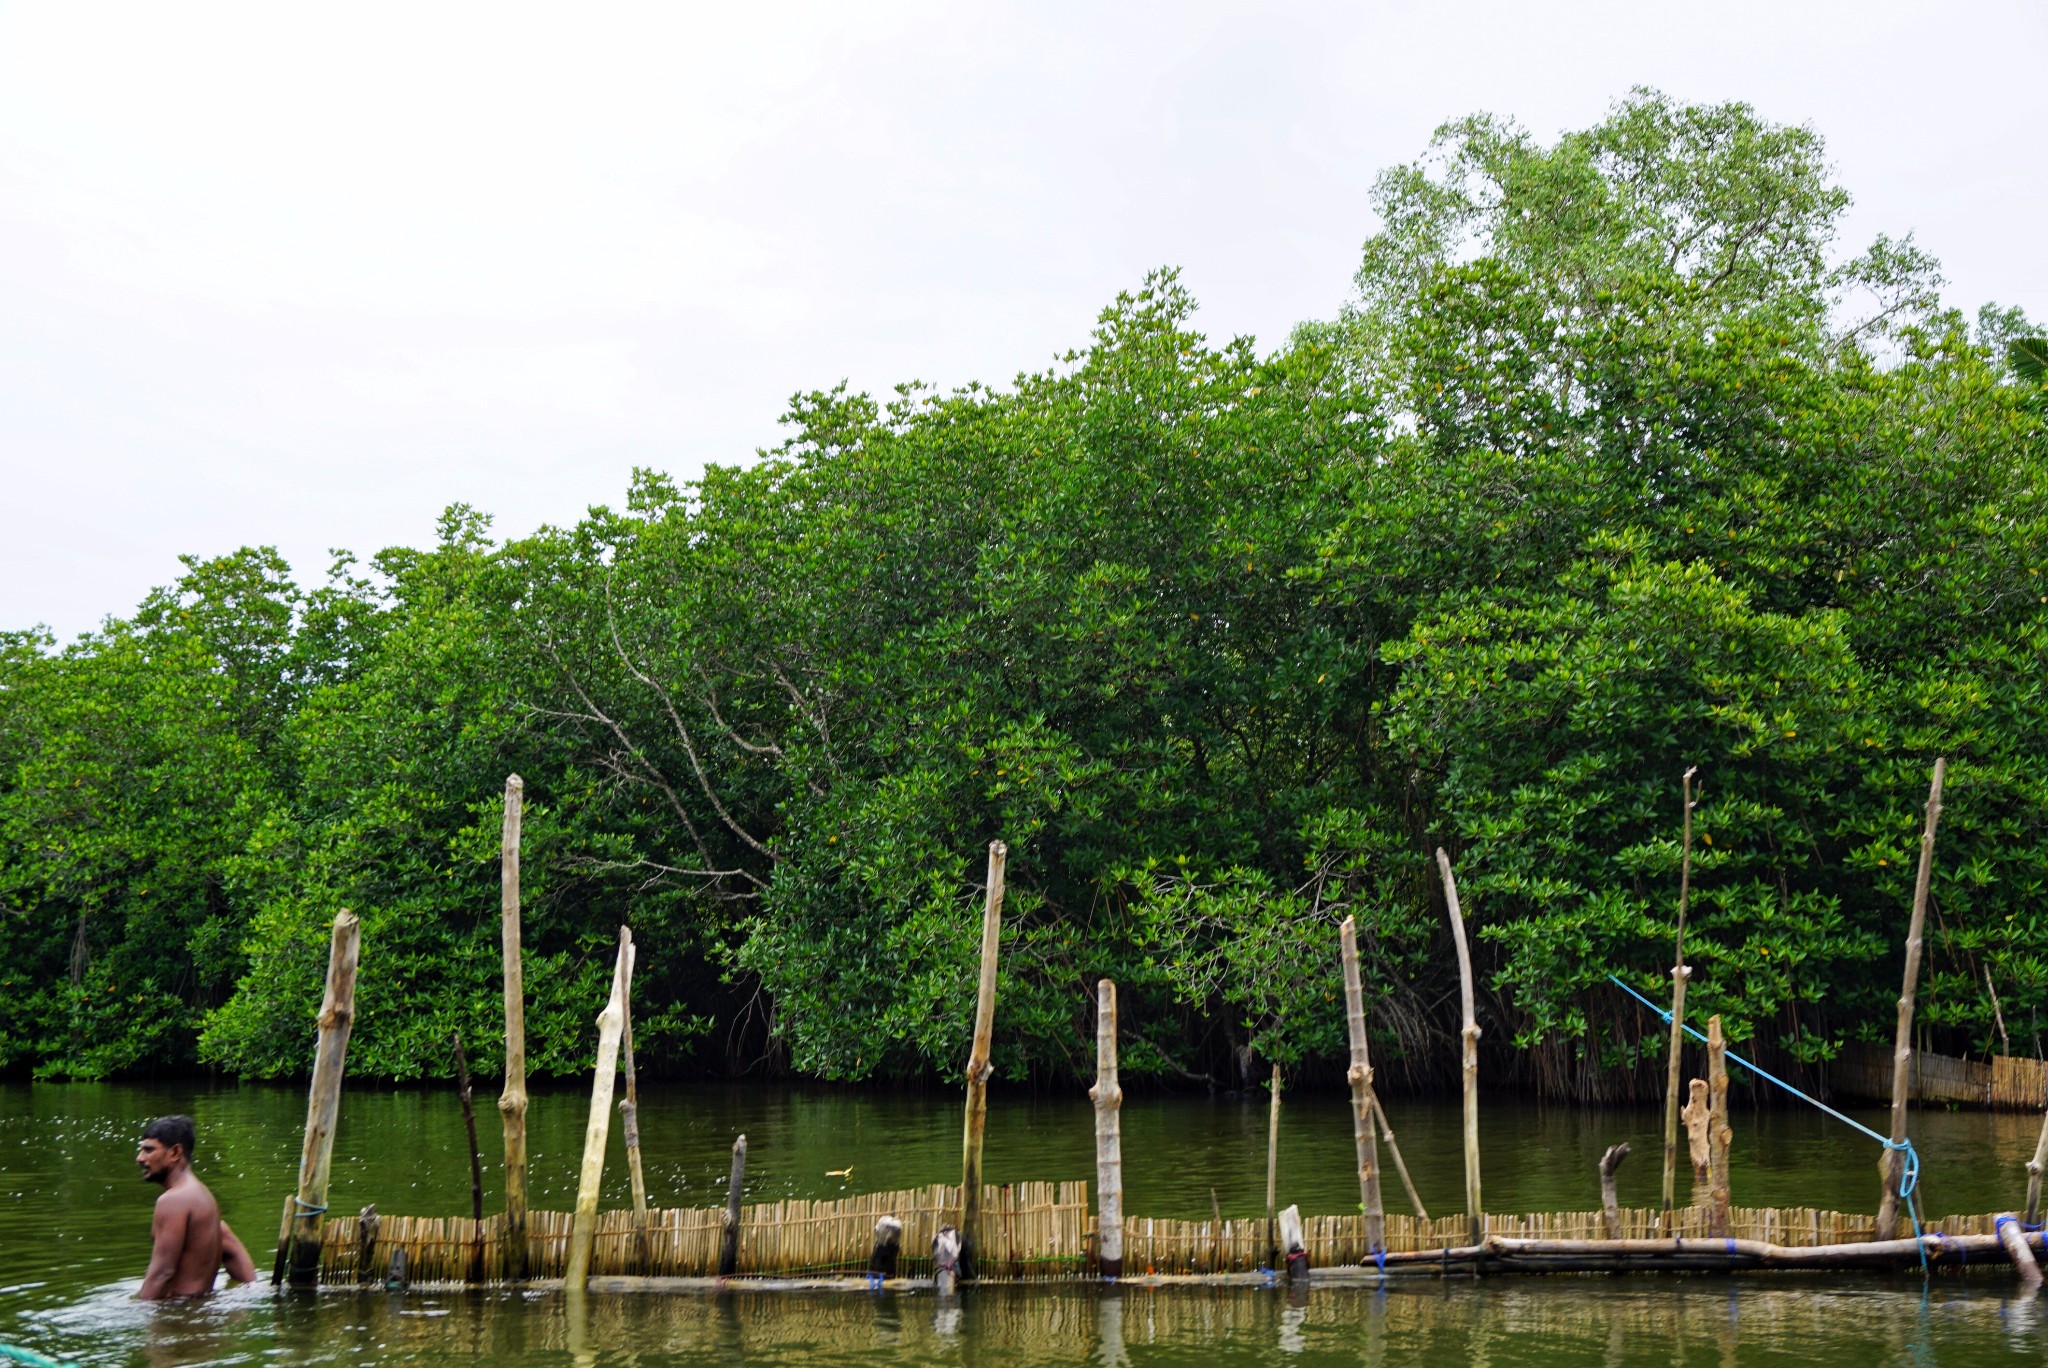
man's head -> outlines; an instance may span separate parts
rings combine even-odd
[[[195,1127],[192,1119],[181,1114],[156,1118],[146,1127],[135,1158],[145,1180],[160,1184],[167,1183],[174,1172],[189,1166],[196,1139]]]

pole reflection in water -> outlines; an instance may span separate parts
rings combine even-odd
[[[1097,1362],[1104,1368],[1122,1368],[1130,1362],[1123,1335],[1124,1299],[1121,1289],[1106,1286],[1099,1294],[1097,1304],[1098,1348]]]

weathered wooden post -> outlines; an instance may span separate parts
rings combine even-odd
[[[622,1003],[622,1056],[626,1095],[619,1104],[635,1214],[635,1264],[643,1275],[651,1272],[651,1241],[649,1235],[647,1201],[637,1116],[637,1079],[633,1048],[631,985],[637,958],[637,945],[628,940],[626,947],[627,965]]]
[[[1729,1167],[1732,1132],[1727,1096],[1728,1083],[1725,1042],[1721,1017],[1717,1014],[1709,1018],[1708,1047],[1710,1101],[1709,1150],[1709,1191],[1712,1210],[1711,1235],[1725,1238],[1731,1234],[1731,1191]]]
[[[895,1276],[900,1250],[902,1227],[900,1219],[892,1215],[885,1215],[877,1220],[868,1268],[872,1279],[885,1280]]]
[[[588,1284],[602,1175],[619,1063],[618,1054],[624,1019],[623,1001],[630,971],[631,931],[622,926],[610,996],[598,1019],[599,1037],[595,1074],[564,1278],[565,1287],[580,1289]]]
[[[1269,1261],[1268,1266],[1276,1269],[1280,1267],[1281,1252],[1277,1219],[1277,1162],[1282,1094],[1282,1079],[1279,1064],[1273,1064],[1271,1069],[1268,1148],[1266,1175],[1266,1212]],[[2048,1135],[2048,1121],[2044,1121],[2044,1135]]]
[[[982,1153],[986,1122],[986,1084],[993,1071],[990,1059],[1002,904],[1007,850],[1004,841],[990,842],[975,1029],[967,1072],[967,1095],[963,1147],[962,1212],[958,1268],[963,1281],[976,1277],[982,1186]]]
[[[724,1214],[719,1270],[719,1276],[728,1277],[736,1274],[741,1232],[741,1212],[747,1152],[747,1137],[742,1133],[733,1144],[726,1208]]]
[[[311,1287],[317,1282],[330,1175],[333,1141],[352,1019],[360,948],[359,921],[353,913],[344,909],[334,918],[325,988],[318,1021],[318,1038],[288,1251],[281,1251],[280,1263],[293,1287]]]
[[[1621,1240],[1622,1234],[1616,1188],[1616,1171],[1631,1152],[1629,1143],[1624,1142],[1611,1146],[1605,1151],[1598,1165],[1600,1180],[1604,1229],[1608,1240]]]
[[[1698,767],[1689,768],[1682,777],[1684,808],[1680,891],[1673,971],[1673,994],[1668,1051],[1667,1098],[1664,1139],[1661,1234],[1668,1237],[1672,1234],[1681,1079],[1685,988],[1692,972],[1684,962],[1683,941],[1689,898],[1690,855],[1693,811],[1692,781]]]
[[[2027,1234],[2013,1213],[2002,1213],[1995,1218],[1995,1230],[2023,1285],[2028,1288],[2037,1288],[2043,1284],[2043,1274],[2027,1240]]]
[[[526,1121],[529,1102],[526,1086],[520,895],[520,852],[523,805],[523,779],[514,773],[505,782],[501,844],[501,939],[505,1028],[505,1078],[499,1103],[503,1132],[505,1195],[506,1276],[514,1282],[528,1277],[527,1211],[528,1207]]]
[[[1466,1179],[1466,1200],[1472,1243],[1476,1245],[1485,1239],[1485,1219],[1482,1202],[1478,1135],[1477,1050],[1480,1030],[1476,1024],[1475,990],[1468,944],[1452,868],[1446,852],[1439,847],[1436,853],[1446,897],[1460,972],[1462,1027],[1463,1132]]]
[[[1379,1123],[1381,1139],[1387,1145],[1390,1157],[1418,1220],[1429,1220],[1428,1215],[1412,1182],[1384,1109],[1375,1092],[1373,1099],[1373,1109]]]
[[[1891,1115],[1891,1147],[1884,1156],[1884,1186],[1874,1237],[1881,1241],[1896,1238],[1901,1185],[1903,1179],[1911,1057],[1911,1034],[1936,831],[1940,812],[1945,769],[1945,756],[1934,763],[1922,837],[1906,949],[1903,987],[1897,1008]]]
[[[1120,1109],[1122,1098],[1118,1073],[1116,988],[1111,980],[1104,978],[1098,981],[1098,1077],[1089,1094],[1094,1106],[1097,1150],[1098,1260],[1100,1277],[1116,1280],[1121,1274],[1123,1256],[1122,1227],[1122,1182],[1120,1136]]]
[[[372,1274],[381,1219],[374,1204],[369,1204],[362,1208],[358,1216],[356,1269],[358,1283],[371,1285],[375,1280]]]
[[[1686,1135],[1693,1179],[1689,1206],[1703,1206],[1709,1201],[1712,1119],[1709,1086],[1706,1080],[1695,1078],[1689,1082],[1689,1101],[1681,1108],[1680,1119]]]
[[[1284,1254],[1285,1266],[1289,1279],[1306,1279],[1310,1270],[1305,1243],[1304,1225],[1297,1205],[1291,1205],[1278,1214],[1279,1242]]]
[[[1385,1250],[1384,1219],[1377,1151],[1373,1123],[1374,1096],[1365,1027],[1364,1005],[1357,953],[1355,919],[1347,915],[1340,927],[1340,949],[1346,998],[1350,1061],[1347,1076],[1351,1091],[1355,1148],[1367,1247],[1374,1252]]]

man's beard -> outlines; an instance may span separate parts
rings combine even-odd
[[[156,1171],[144,1170],[142,1176],[145,1181],[159,1185],[166,1185],[170,1172],[167,1167]]]

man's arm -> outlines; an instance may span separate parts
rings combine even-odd
[[[258,1275],[248,1252],[223,1219],[220,1223],[222,1263],[232,1281],[246,1283],[254,1281]]]
[[[183,1203],[159,1201],[155,1210],[152,1227],[153,1248],[150,1264],[137,1297],[143,1300],[158,1300],[167,1297],[187,1235],[188,1213]]]

